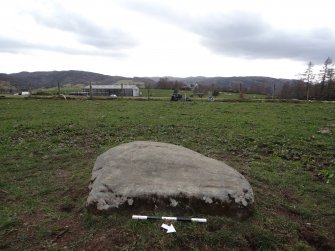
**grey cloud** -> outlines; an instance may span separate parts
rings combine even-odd
[[[22,41],[4,37],[0,36],[0,52],[9,53],[17,53],[22,52],[27,49],[35,49],[36,47],[32,44]]]
[[[172,9],[166,3],[162,2],[142,0],[137,1],[129,0],[118,0],[119,4],[123,6],[136,12],[145,13],[143,14],[157,18],[166,22],[175,24],[179,25],[183,25],[187,24],[188,20],[187,16],[183,11],[175,10],[177,9]]]
[[[186,12],[182,13],[168,7],[168,5],[151,1],[136,1],[135,5],[133,1],[122,0],[123,5],[133,10],[174,25],[199,35],[203,45],[210,50],[215,53],[233,57],[240,57],[258,59],[290,59],[302,61],[307,61],[311,60],[317,63],[322,62],[326,57],[335,55],[335,38],[333,30],[323,28],[306,31],[294,30],[285,31],[276,29],[270,25],[258,15],[254,13],[239,12],[239,11],[228,13],[212,13],[205,16],[195,17]]]
[[[1,36],[0,37],[0,53],[10,53],[14,54],[18,53],[22,53],[36,49],[37,47],[36,45],[23,41],[5,37]]]
[[[90,33],[94,35],[81,36],[80,41],[86,44],[88,44],[98,48],[105,49],[121,49],[130,48],[136,46],[136,42],[132,39],[130,38],[122,32],[118,30],[113,30],[105,33],[101,32],[99,33],[101,34],[94,33]]]
[[[59,6],[54,8],[54,12],[50,15],[45,15],[35,12],[29,13],[38,23],[48,27],[57,29],[73,33],[77,35],[79,42],[96,47],[98,49],[114,50],[131,48],[137,45],[137,41],[129,35],[118,28],[103,29],[89,20],[73,12],[63,9]]]
[[[328,29],[319,29],[302,32],[303,31],[286,31],[274,29],[263,20],[256,15],[237,12],[227,15],[223,15],[212,17],[210,21],[204,20],[200,20],[190,27],[191,30],[201,36],[204,47],[205,46],[214,52],[230,56],[236,56],[250,58],[261,58],[266,59],[285,58],[304,61],[314,60],[318,62],[328,56],[335,54],[335,38],[332,31]]]
[[[113,51],[91,50],[84,50],[61,46],[56,46],[41,44],[32,43],[21,40],[17,40],[10,38],[0,36],[0,53],[25,53],[29,54],[36,50],[43,51],[62,53],[70,55],[86,55],[101,56],[124,57],[127,55],[119,51]]]
[[[101,56],[124,57],[126,56],[125,49],[136,46],[136,41],[121,30],[116,28],[107,30],[103,29],[86,19],[74,13],[68,11],[56,6],[54,10],[54,14],[49,16],[40,14],[39,12],[29,12],[25,11],[20,13],[23,14],[32,16],[36,22],[47,27],[69,32],[74,33],[78,40],[83,44],[93,46],[86,49],[82,49],[74,48],[69,46],[45,44],[41,43],[28,41],[23,39],[16,39],[3,36],[0,35],[0,52],[11,53],[24,53],[28,54],[38,50],[75,55],[86,55]]]

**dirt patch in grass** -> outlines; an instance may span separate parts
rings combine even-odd
[[[57,248],[71,247],[87,235],[88,230],[82,220],[83,216],[83,213],[73,214],[72,216],[65,219],[58,219],[50,220],[47,214],[41,210],[35,210],[24,217],[19,231],[25,235],[23,236],[18,234],[18,231],[14,232],[6,237],[6,242],[11,249],[18,250],[23,248],[26,250],[31,250]],[[25,241],[23,246],[14,241],[17,239],[21,239],[24,237]]]
[[[39,244],[39,240],[36,237],[36,229],[38,225],[39,224],[45,220],[44,213],[40,210],[33,210],[32,212],[23,216],[20,220],[20,224],[18,224],[13,228],[5,234],[5,246],[8,248],[12,249],[17,250],[21,248],[22,242],[25,242],[25,244],[26,248],[35,246]],[[21,242],[17,242],[19,238]]]
[[[296,221],[300,221],[300,215],[296,210],[288,208],[284,208],[282,206],[281,208],[277,208],[275,212],[274,211],[274,215],[277,215],[288,218],[291,220]]]
[[[303,226],[299,231],[299,236],[304,240],[310,245],[318,250],[335,250],[335,240],[333,235],[332,240],[331,240],[320,233],[320,229],[318,229],[312,226]]]
[[[95,250],[99,251],[106,250],[133,250],[136,245],[138,237],[131,233],[123,230],[119,228],[112,228],[104,229],[97,232],[92,235],[92,238],[77,250]]]
[[[85,243],[85,239],[88,233],[88,228],[82,223],[83,213],[69,219],[62,220],[55,222],[50,227],[55,230],[50,236],[46,242],[49,246],[56,246],[59,248],[74,248],[80,245],[82,242]]]

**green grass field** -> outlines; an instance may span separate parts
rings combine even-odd
[[[161,100],[144,101],[128,100],[82,100],[15,99],[1,98],[0,106],[0,249],[11,250],[173,250],[335,250],[335,178],[331,176],[335,168],[335,104],[319,103],[215,102],[172,102]],[[135,140],[149,140],[178,144],[227,163],[243,174],[252,185],[255,195],[255,206],[253,214],[245,220],[209,215],[196,215],[208,218],[208,224],[175,223],[176,234],[167,234],[160,228],[161,222],[133,222],[130,215],[114,213],[108,216],[95,216],[84,209],[92,167],[97,156],[113,146]],[[156,212],[158,216],[169,212]]]

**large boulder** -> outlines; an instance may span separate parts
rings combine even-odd
[[[222,162],[205,156],[183,147],[165,143],[141,141],[137,141],[113,147],[98,157],[93,168],[91,182],[89,187],[90,191],[86,204],[88,208],[101,212],[130,209],[137,213],[150,210],[167,210],[171,209],[181,214],[231,214],[243,217],[249,214],[254,201],[253,191],[249,183],[239,172]]]

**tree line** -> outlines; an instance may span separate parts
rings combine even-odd
[[[307,65],[305,72],[301,74],[301,79],[293,84],[284,84],[281,93],[280,98],[289,99],[295,99],[318,100],[335,100],[335,74],[334,65],[332,60],[329,56],[324,62],[320,70],[317,74],[314,69],[314,64],[310,61]]]
[[[192,91],[192,95],[202,97],[206,95],[218,96],[220,92],[220,91],[218,86],[213,84],[208,86],[208,85],[201,84],[195,83],[188,85],[183,82],[175,80],[170,80],[167,78],[160,78],[154,87],[160,89],[167,89],[174,90],[175,93],[178,93],[178,91],[183,90]]]
[[[295,80],[287,81],[282,84],[277,84],[274,80],[273,83],[255,82],[250,85],[245,86],[243,81],[231,81],[229,85],[213,84],[201,84],[199,83],[187,85],[180,81],[174,80],[170,80],[167,78],[161,78],[150,88],[155,88],[177,90],[192,90],[194,95],[203,96],[208,94],[216,97],[222,91],[228,92],[247,93],[261,94],[266,95],[271,98],[293,99],[308,100],[328,100],[332,101],[335,100],[335,66],[332,59],[329,56],[324,62],[320,70],[316,72],[314,64],[310,61],[308,63],[304,72],[300,74],[300,80]]]
[[[187,88],[189,88],[185,83],[175,80],[175,81],[167,79],[169,78],[164,77],[165,78],[160,78],[157,83],[156,83],[154,87],[160,89],[164,89],[179,90]]]

